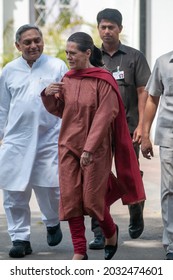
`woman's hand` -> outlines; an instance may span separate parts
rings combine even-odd
[[[45,90],[45,94],[46,96],[55,95],[57,99],[62,92],[64,83],[62,82],[58,82],[56,83],[51,83]]]
[[[84,151],[81,156],[80,163],[82,169],[86,166],[88,166],[93,160],[92,154],[88,152],[86,152]]]

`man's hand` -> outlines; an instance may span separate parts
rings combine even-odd
[[[153,149],[151,142],[149,138],[142,138],[141,151],[143,155],[143,157],[147,158],[148,159],[152,159],[150,158],[154,156]]]
[[[137,143],[139,146],[141,143],[142,131],[142,127],[139,125],[138,125],[133,134],[133,138],[132,141],[133,143]]]

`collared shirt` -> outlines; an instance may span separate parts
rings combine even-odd
[[[44,187],[58,187],[58,157],[57,155],[59,130],[61,125],[61,120],[47,112],[42,103],[40,94],[43,89],[53,82],[61,80],[67,69],[65,63],[59,59],[42,54],[33,65],[32,68],[27,64],[26,60],[20,57],[7,64],[4,68],[0,80],[0,138],[2,141],[0,148],[0,188],[12,191],[24,191],[29,184]]]
[[[129,127],[130,133],[133,133],[136,128],[138,124],[139,119],[138,104],[138,99],[137,88],[144,86],[146,86],[148,80],[151,73],[146,59],[144,55],[140,51],[128,46],[124,45],[120,43],[118,51],[111,56],[105,51],[103,45],[101,49],[103,56],[104,63],[107,69],[113,73],[117,72],[117,70],[125,76],[121,79],[118,79],[117,81],[122,99],[125,106],[127,122]]]
[[[173,51],[165,54],[159,57],[156,61],[150,78],[147,84],[146,89],[151,96],[156,96],[161,97],[160,100],[159,109],[157,119],[155,135],[155,144],[158,145],[173,148]]]

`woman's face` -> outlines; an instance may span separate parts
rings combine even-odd
[[[84,52],[80,51],[78,48],[78,47],[77,43],[68,41],[66,47],[66,53],[67,59],[70,69],[74,69],[76,70],[83,69],[87,68],[91,66],[90,63],[89,59],[91,54],[91,50],[89,49]]]

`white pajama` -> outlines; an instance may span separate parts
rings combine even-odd
[[[52,227],[59,223],[58,213],[59,201],[59,188],[49,188],[33,186],[29,186],[25,191],[26,192],[21,192],[3,191],[4,197],[4,208],[6,213],[8,226],[8,231],[12,241],[19,239],[21,240],[30,241],[30,226],[31,216],[29,202],[31,197],[32,189],[34,190],[39,207],[42,214],[42,219],[46,226]]]

